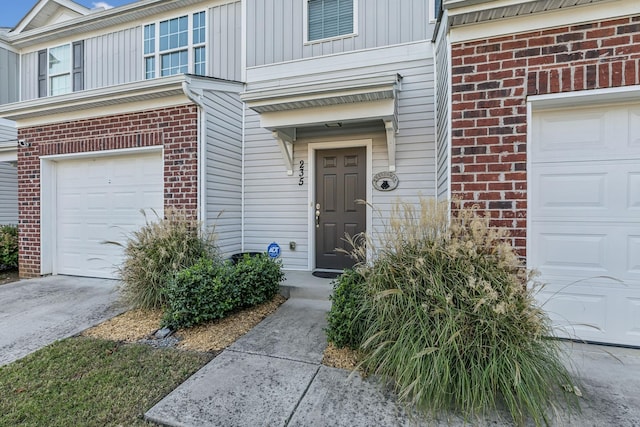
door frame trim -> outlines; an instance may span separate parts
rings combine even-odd
[[[307,168],[309,172],[308,177],[308,214],[307,218],[308,224],[308,269],[312,271],[316,268],[316,254],[315,245],[316,245],[314,209],[315,202],[316,170],[315,166],[316,156],[316,151],[331,149],[336,149],[360,147],[364,147],[366,151],[366,199],[368,203],[366,207],[366,220],[365,229],[368,233],[371,228],[373,217],[373,210],[371,206],[373,193],[371,184],[373,177],[373,170],[372,166],[373,154],[373,139],[358,139],[356,140],[343,140],[309,143],[308,145]]]

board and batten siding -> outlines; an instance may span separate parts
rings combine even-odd
[[[86,39],[84,45],[85,65],[84,78],[86,90],[94,89],[102,87],[123,84],[141,80],[144,76],[143,71],[142,26],[110,33],[100,36]]]
[[[449,119],[450,115],[449,102],[449,49],[447,39],[447,30],[445,21],[443,22],[440,29],[435,45],[436,80],[435,95],[436,122],[437,160],[437,196],[438,200],[448,200],[450,196],[449,185],[450,180],[449,165],[450,158],[449,151]]]
[[[308,233],[310,207],[308,203],[308,176],[303,186],[298,185],[298,173],[288,177],[281,152],[270,131],[260,128],[258,113],[246,109],[245,150],[245,251],[265,251],[269,243],[276,241],[282,248],[282,258],[286,269],[309,270],[312,266],[307,262],[310,245]],[[367,72],[382,72],[396,71],[402,75],[402,89],[398,94],[398,133],[396,137],[396,172],[400,182],[396,191],[382,192],[372,189],[372,203],[379,214],[374,212],[371,232],[380,229],[384,219],[397,199],[416,204],[419,195],[434,197],[436,185],[434,119],[433,60],[426,56],[422,60],[381,65],[373,68],[367,68]],[[313,160],[308,158],[308,143],[348,140],[371,139],[373,144],[372,161],[372,174],[388,170],[388,158],[386,138],[382,121],[375,125],[351,130],[349,134],[324,136],[316,134],[311,137],[300,137],[294,144],[294,172],[302,159],[307,164]],[[365,70],[351,69],[352,75],[364,74]],[[290,250],[288,244],[291,240],[296,242],[296,250]],[[332,79],[329,73],[324,79]]]
[[[0,46],[0,76],[2,76],[0,79],[0,105],[16,102],[18,101],[19,93],[19,83],[18,79],[19,71],[19,55]]]
[[[242,11],[241,2],[235,2],[214,7],[209,9],[209,29],[208,40],[209,58],[208,71],[210,76],[226,80],[237,81],[241,80],[242,27]]]
[[[88,90],[140,81],[144,79],[143,40],[143,25],[156,21],[150,19],[149,21],[124,29],[85,39],[84,50],[84,89]],[[234,81],[241,80],[241,32],[242,24],[241,1],[213,6],[207,9],[208,17],[208,53],[207,76]],[[22,55],[22,100],[29,100],[38,98],[38,52],[30,52]],[[176,12],[176,16],[187,12]],[[195,8],[193,12],[201,10]],[[78,40],[83,39],[79,35]]]
[[[304,25],[305,7],[305,0],[248,0],[246,8],[247,20],[247,44],[246,49],[247,67],[251,67],[339,53],[419,41],[428,39],[432,31],[428,15],[428,2],[424,0],[358,0],[357,34],[320,41],[305,43]]]
[[[206,135],[206,143],[205,150],[206,161],[205,202],[206,206],[204,222],[207,227],[215,227],[215,231],[218,237],[218,245],[222,253],[227,256],[237,252],[241,251],[242,201],[242,110],[243,106],[238,93],[214,91],[205,91],[202,101],[206,107],[205,131]]]

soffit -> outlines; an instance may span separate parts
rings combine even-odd
[[[340,80],[323,81],[254,91],[248,90],[241,94],[241,99],[247,103],[248,107],[259,113],[278,112],[309,108],[325,107],[343,104],[350,104],[374,101],[395,99],[396,91],[400,89],[401,76],[396,73],[390,74]]]
[[[545,12],[592,4],[600,3],[612,0],[444,0],[443,5],[444,9],[448,11],[450,26],[457,26],[473,24],[507,18],[530,15]]]

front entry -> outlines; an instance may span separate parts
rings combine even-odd
[[[353,266],[354,260],[348,255],[336,250],[336,248],[350,250],[351,246],[344,241],[345,234],[353,236],[366,230],[366,206],[355,201],[366,199],[366,149],[361,147],[333,150],[320,150],[316,152],[316,203],[315,207],[316,245],[316,268],[341,270]]]

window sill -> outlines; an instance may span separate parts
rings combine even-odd
[[[359,35],[356,33],[348,33],[350,34],[346,34],[332,37],[314,40],[310,41],[306,40],[305,39],[304,46],[310,46],[316,44],[320,44],[322,43],[335,41],[344,39],[353,38],[357,37]]]

